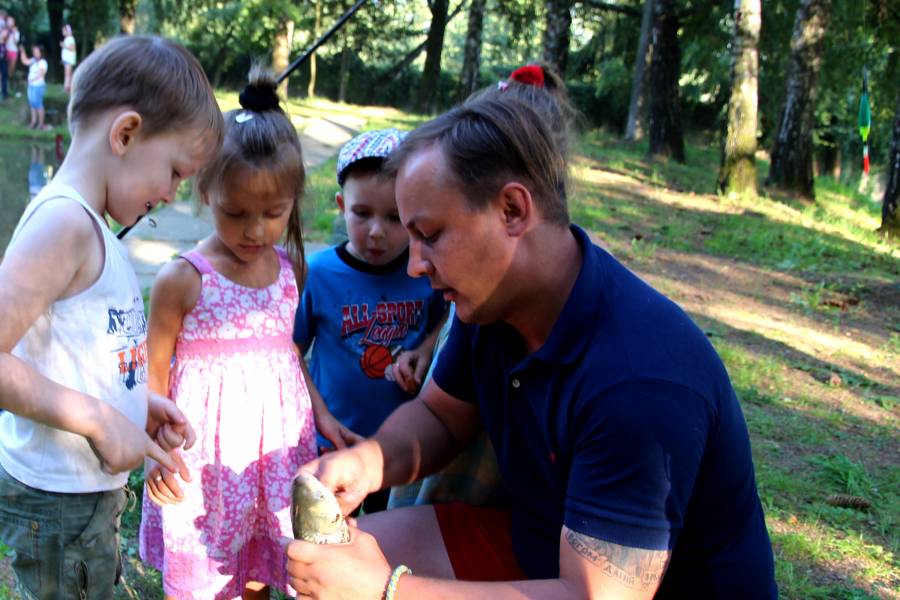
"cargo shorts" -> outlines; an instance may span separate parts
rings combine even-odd
[[[121,575],[121,557],[119,548],[118,531],[128,495],[125,488],[102,492],[69,494],[49,492],[29,487],[13,478],[0,465],[0,539],[14,551],[12,566],[16,576],[19,595],[29,600],[105,600],[113,598],[113,590]]]

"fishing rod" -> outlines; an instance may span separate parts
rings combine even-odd
[[[341,16],[335,24],[317,40],[299,57],[286,68],[284,72],[277,77],[276,82],[280,84],[285,79],[302,64],[323,44],[349,20],[368,0],[358,0],[355,4]]]
[[[338,31],[368,0],[358,0],[355,4],[342,15],[334,25],[317,40],[300,56],[295,60],[277,77],[276,82],[280,84],[283,81],[294,71],[306,61],[312,54]],[[149,202],[147,203],[148,213],[139,216],[137,220],[131,225],[124,228],[117,234],[117,238],[121,239],[131,231],[140,221],[145,216],[149,213],[151,207]],[[156,222],[150,217],[149,222],[151,227],[156,227]]]

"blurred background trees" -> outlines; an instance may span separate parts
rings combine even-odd
[[[761,3],[761,26],[755,34],[740,20],[747,0],[381,0],[367,4],[288,81],[291,97],[315,96],[354,103],[383,104],[432,113],[442,111],[481,86],[493,84],[521,64],[542,60],[561,68],[585,127],[601,126],[636,141],[647,140],[649,153],[681,160],[685,136],[715,143],[727,151],[729,126],[756,140],[757,147],[772,154],[773,166],[768,178],[773,186],[812,197],[806,174],[826,173],[845,178],[860,173],[862,150],[856,122],[864,66],[868,68],[872,124],[869,140],[872,165],[884,171],[889,163],[900,82],[896,40],[900,38],[900,0],[767,0]],[[58,76],[59,28],[64,21],[73,25],[81,58],[102,41],[120,32],[157,33],[180,40],[198,56],[216,87],[240,88],[253,61],[281,66],[305,49],[353,3],[347,0],[11,0],[6,6],[17,18],[25,39],[44,41]],[[729,110],[734,82],[756,89],[756,117],[745,111]],[[734,73],[750,43],[758,66]],[[729,191],[753,193],[752,185],[737,183]],[[828,26],[814,26],[825,17]]]

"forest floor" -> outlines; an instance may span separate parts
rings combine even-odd
[[[866,194],[828,178],[818,178],[815,203],[781,197],[725,198],[712,194],[719,160],[717,149],[689,146],[687,164],[645,160],[645,146],[625,144],[606,134],[595,132],[583,136],[572,158],[571,218],[637,273],[686,309],[711,339],[729,370],[750,430],[759,489],[775,551],[777,580],[783,599],[900,598],[900,332],[900,243],[876,235],[881,207]],[[305,219],[309,239],[328,242],[334,234],[334,159],[310,173]],[[126,585],[118,587],[117,598],[149,598],[161,596],[159,574],[139,562],[135,553],[140,503],[124,516],[123,547],[127,560]],[[834,493],[858,497],[871,505],[866,509],[831,506],[826,500]],[[8,569],[0,568],[0,598],[8,575]],[[141,473],[132,474],[133,488],[141,489]]]

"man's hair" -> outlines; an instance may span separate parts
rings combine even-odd
[[[71,96],[68,108],[69,121],[73,131],[104,111],[118,107],[127,107],[139,113],[142,119],[142,131],[148,136],[194,127],[210,133],[215,147],[221,142],[223,126],[221,113],[208,80],[200,64],[193,55],[177,43],[156,36],[120,36],[112,39],[90,54],[74,73]]]
[[[451,177],[466,197],[470,209],[483,210],[507,182],[517,179],[529,189],[544,220],[561,225],[568,225],[566,181],[567,166],[565,154],[546,117],[530,103],[512,95],[504,96],[487,95],[472,98],[462,105],[428,122],[409,134],[400,146],[389,158],[385,167],[386,172],[395,174],[411,157],[428,148],[436,146],[441,150]]]

